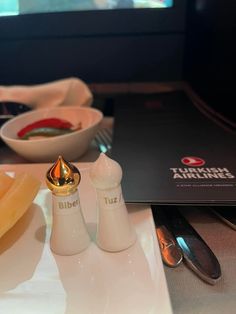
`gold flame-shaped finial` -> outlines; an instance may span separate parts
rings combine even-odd
[[[75,166],[68,162],[63,159],[60,155],[57,160],[53,165],[47,172],[46,175],[46,183],[48,187],[52,192],[53,194],[60,195],[65,196],[63,195],[68,195],[74,192],[79,184],[81,179],[81,175],[79,171]]]

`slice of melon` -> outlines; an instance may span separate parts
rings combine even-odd
[[[14,180],[14,179],[10,177],[10,176],[5,173],[1,171],[0,172],[0,198],[5,194],[12,184]]]
[[[30,206],[38,192],[40,187],[40,181],[36,178],[30,174],[26,173],[21,173],[23,174],[16,175],[15,179],[13,179],[13,183],[0,200],[0,238],[10,229],[14,226],[16,222],[20,219]]]

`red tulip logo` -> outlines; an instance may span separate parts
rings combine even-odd
[[[190,156],[186,156],[188,157],[183,157],[181,160],[181,162],[185,165],[193,167],[197,167],[202,166],[205,164],[205,161],[202,159],[198,157]]]

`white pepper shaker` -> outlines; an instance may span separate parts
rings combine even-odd
[[[52,191],[52,204],[53,202],[52,211],[53,216],[52,223],[52,228],[50,240],[50,247],[53,252],[59,255],[73,255],[79,253],[88,247],[90,243],[90,239],[81,209],[78,188],[81,178],[79,170],[73,165],[66,161],[60,156],[53,166],[47,171],[46,178],[47,187]]]
[[[99,247],[104,250],[114,252],[124,250],[133,245],[136,239],[136,235],[134,228],[129,219],[128,212],[123,197],[121,185],[122,173],[121,166],[115,161],[108,157],[103,153],[101,153],[98,159],[93,164],[90,169],[90,177],[93,185],[96,189],[97,194],[98,220],[96,240]]]

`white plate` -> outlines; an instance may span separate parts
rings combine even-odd
[[[49,246],[49,241],[51,226],[51,193],[43,187],[38,194],[33,204],[26,214],[0,241],[0,313],[9,314],[78,314],[98,314],[102,313],[113,314],[168,314],[172,312],[166,281],[155,232],[151,211],[149,207],[134,205],[128,207],[130,217],[136,229],[138,240],[133,246],[123,252],[115,253],[105,252],[98,248],[94,240],[89,248],[80,254],[72,256],[57,256],[52,253]],[[96,196],[88,177],[86,167],[81,167],[82,181],[79,189],[82,209],[92,237],[94,239],[96,228]],[[1,170],[18,172],[23,170],[32,171],[42,179],[49,165],[11,165],[1,166]]]

